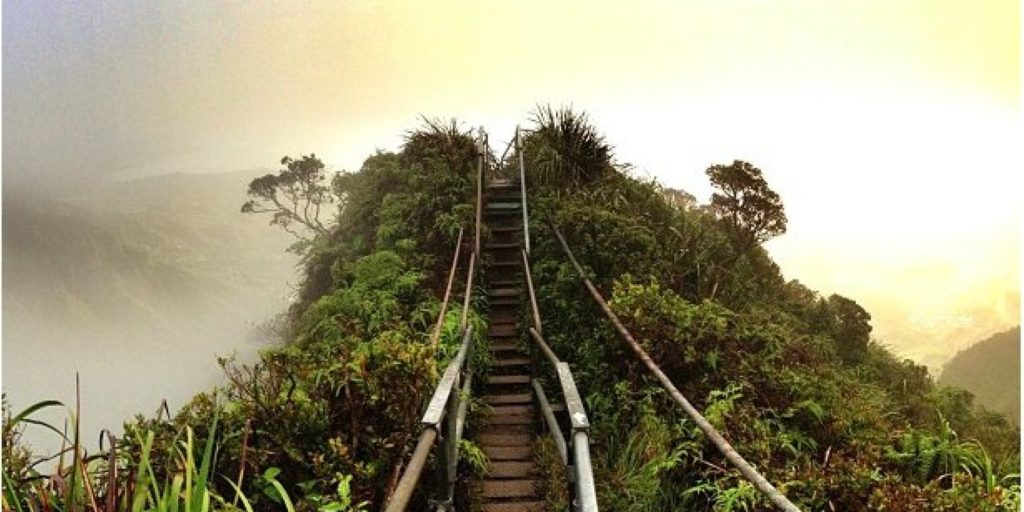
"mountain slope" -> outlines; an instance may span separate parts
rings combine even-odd
[[[1021,331],[1019,326],[1013,329],[995,334],[958,353],[945,366],[938,380],[940,384],[962,387],[975,395],[977,403],[993,410],[1006,414],[1016,425],[1020,422],[1020,353]]]

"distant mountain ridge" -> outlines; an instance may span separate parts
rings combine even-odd
[[[1004,413],[1016,424],[1020,425],[1020,358],[1021,328],[1019,327],[996,334],[957,353],[945,366],[938,380],[940,384],[957,386],[966,389],[975,395],[977,403],[989,409]]]

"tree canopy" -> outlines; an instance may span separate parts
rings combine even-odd
[[[781,199],[778,194],[769,187],[762,174],[761,170],[747,162],[736,160],[730,165],[713,165],[707,169],[706,173],[712,185],[719,190],[711,196],[711,207],[718,216],[723,219],[743,250],[785,233],[787,220]]]
[[[321,219],[322,208],[334,202],[330,187],[326,183],[325,165],[314,153],[296,159],[286,156],[279,162],[286,167],[275,174],[269,174],[256,178],[250,182],[247,192],[250,199],[242,205],[241,212],[254,214],[271,213],[270,224],[278,226],[301,241],[307,241],[312,237],[328,234],[328,228]]]

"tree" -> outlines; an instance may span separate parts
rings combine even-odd
[[[769,187],[763,177],[761,170],[746,162],[736,160],[730,165],[712,165],[706,172],[712,185],[721,190],[712,195],[711,202],[712,211],[725,222],[729,231],[737,243],[737,253],[744,254],[753,247],[785,232],[787,220],[781,200],[778,194]]]
[[[827,300],[822,300],[818,319],[819,327],[829,334],[835,343],[839,354],[846,362],[859,362],[867,350],[872,328],[870,323],[871,317],[869,313],[855,301],[837,294],[833,294]]]
[[[286,166],[276,174],[268,174],[253,180],[249,184],[247,193],[250,199],[241,206],[241,213],[272,213],[270,225],[277,225],[297,238],[300,243],[292,248],[299,251],[299,246],[306,247],[311,232],[314,237],[328,234],[328,229],[320,219],[322,206],[333,203],[334,199],[329,187],[325,185],[325,165],[314,153],[296,159],[286,156],[282,158],[281,164]]]
[[[696,197],[682,189],[666,188],[662,191],[665,202],[670,206],[682,210],[690,210],[697,207]]]

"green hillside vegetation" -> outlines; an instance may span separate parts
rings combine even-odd
[[[964,390],[937,387],[925,367],[897,358],[871,337],[870,315],[854,301],[836,294],[825,298],[795,281],[786,282],[761,243],[785,231],[784,205],[757,168],[744,161],[711,166],[707,173],[718,191],[710,206],[697,206],[688,195],[631,175],[587,117],[565,110],[539,109],[524,143],[531,223],[533,273],[548,342],[573,369],[593,427],[595,473],[602,510],[769,510],[769,505],[727,463],[646,372],[584,291],[546,223],[557,225],[613,309],[677,385],[741,453],[804,510],[1017,510],[1019,506],[1019,431],[1004,419],[977,410]],[[100,476],[111,466],[102,458],[62,466],[64,477],[31,481],[30,456],[17,446],[18,417],[5,421],[4,500],[9,505],[43,499],[84,502],[115,494],[154,509],[164,503],[208,499],[214,509],[360,510],[381,508],[409,455],[424,405],[456,341],[459,305],[448,312],[440,350],[435,352],[429,341],[459,228],[472,226],[476,153],[472,136],[453,123],[433,123],[410,133],[401,151],[372,154],[358,172],[338,175],[330,184],[332,218],[322,236],[291,223],[309,242],[301,245],[306,279],[291,313],[292,330],[283,346],[265,351],[254,366],[223,361],[230,385],[201,395],[171,418],[140,418],[128,424],[114,459],[119,472],[89,488],[68,479],[79,465]],[[185,498],[173,486],[192,474],[211,476]],[[323,170],[312,164],[297,179],[321,180]],[[485,303],[472,304],[471,321],[480,327]],[[285,173],[262,184],[296,182]],[[519,157],[513,153],[499,166],[510,170]],[[213,455],[191,454],[208,442]]]
[[[1013,329],[996,334],[957,353],[944,367],[938,379],[939,384],[959,387],[971,392],[979,405],[1007,416],[1014,423],[1019,424],[1020,414],[1020,351],[1021,331],[1019,326]]]

